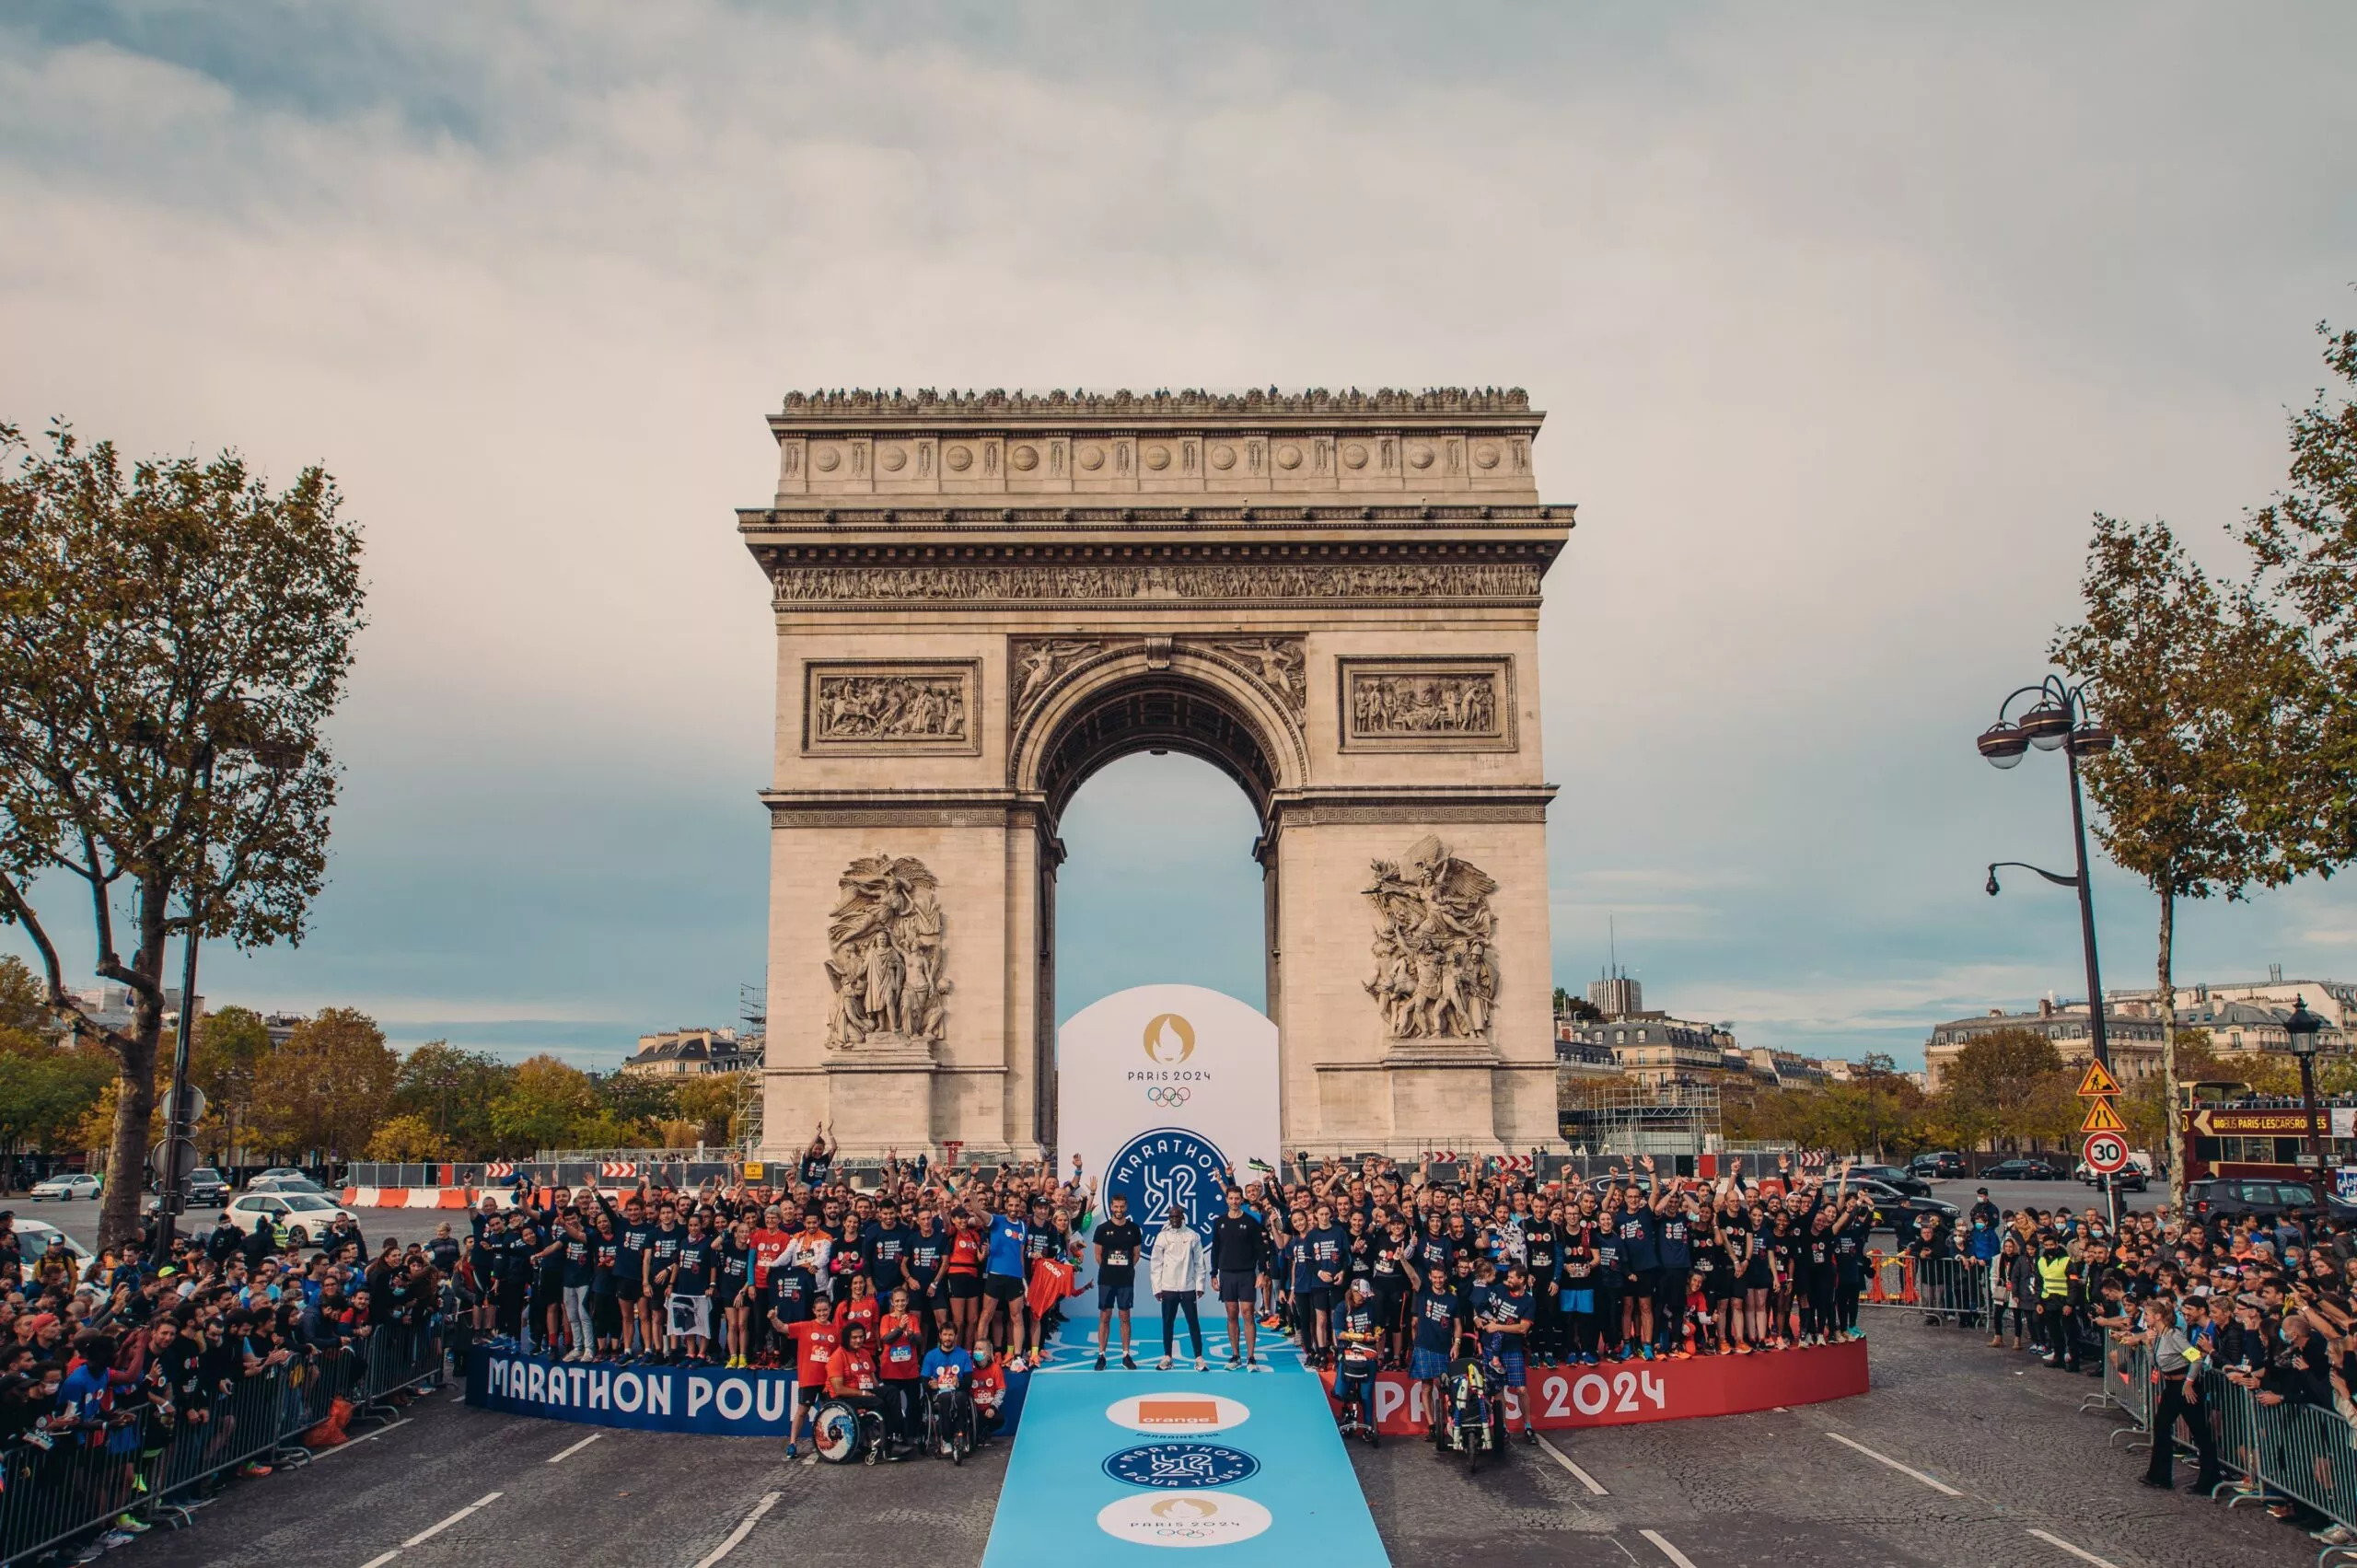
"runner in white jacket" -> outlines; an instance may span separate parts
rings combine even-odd
[[[1171,1370],[1177,1316],[1184,1310],[1197,1371],[1207,1371],[1196,1300],[1209,1284],[1209,1258],[1201,1236],[1191,1225],[1184,1207],[1174,1202],[1152,1244],[1149,1265],[1150,1283],[1161,1305],[1164,1351],[1157,1370]]]

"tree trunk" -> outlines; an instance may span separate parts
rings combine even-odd
[[[166,949],[163,919],[165,890],[143,880],[141,895],[141,939],[132,967],[155,988],[149,993],[134,987],[134,1017],[126,1049],[119,1047],[118,1102],[99,1219],[99,1248],[120,1247],[136,1240],[156,1098],[155,1079],[163,1016],[161,982]]]
[[[2172,1209],[2182,1209],[2184,1180],[2182,1141],[2178,1130],[2176,1010],[2174,1003],[2173,950],[2174,884],[2165,877],[2158,884],[2160,905],[2157,961],[2158,1007],[2162,1036],[2162,1066],[2165,1148],[2156,1152],[2165,1162],[2167,1169],[2167,1202]]]

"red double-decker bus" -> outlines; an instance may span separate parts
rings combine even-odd
[[[2213,1080],[2178,1086],[2178,1150],[2187,1181],[2213,1178],[2319,1181],[2329,1191],[2334,1169],[2357,1164],[2357,1103],[2348,1097],[2318,1098],[2315,1119],[2323,1166],[2321,1172],[2309,1151],[2310,1119],[2299,1097],[2255,1096],[2247,1082]]]

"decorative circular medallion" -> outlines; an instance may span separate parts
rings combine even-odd
[[[1210,453],[1210,461],[1213,467],[1223,470],[1232,469],[1236,461],[1236,455],[1233,448],[1225,445],[1213,447]]]
[[[887,470],[896,472],[905,467],[908,459],[905,452],[898,447],[888,447],[878,459],[879,465]]]
[[[1347,467],[1354,470],[1365,468],[1369,456],[1365,447],[1358,443],[1350,443],[1342,448],[1342,460]]]
[[[1101,468],[1106,460],[1102,447],[1087,447],[1080,449],[1076,459],[1080,467],[1093,472]]]
[[[831,471],[839,466],[841,459],[839,452],[831,447],[822,447],[817,450],[812,459],[814,466],[822,471]]]
[[[1434,459],[1433,449],[1427,445],[1418,443],[1410,445],[1407,450],[1407,458],[1411,466],[1421,470],[1431,466]]]
[[[1028,446],[1019,446],[1015,448],[1008,458],[1009,465],[1017,470],[1029,471],[1038,466],[1039,459],[1036,449]]]
[[[1279,447],[1275,454],[1275,459],[1279,466],[1290,470],[1299,467],[1303,459],[1300,448],[1292,443]]]
[[[1477,466],[1485,470],[1496,468],[1501,459],[1501,449],[1494,443],[1483,443],[1475,447],[1474,460]]]
[[[1172,459],[1167,447],[1156,446],[1145,448],[1143,455],[1143,460],[1145,466],[1157,471],[1167,469]]]
[[[962,447],[952,447],[944,457],[944,465],[955,471],[963,472],[970,467],[972,459],[970,450]]]

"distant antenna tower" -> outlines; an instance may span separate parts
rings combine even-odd
[[[749,1156],[759,1151],[762,1144],[762,1074],[757,1070],[738,1074],[737,1100],[731,1119],[737,1145]],[[765,1063],[766,1011],[765,986],[740,983],[739,1014],[747,1041],[760,1040],[762,1059]]]

